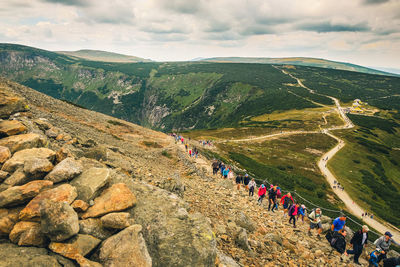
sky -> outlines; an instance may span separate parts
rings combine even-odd
[[[178,61],[199,58],[232,56],[245,57],[289,57],[298,56],[322,58],[367,66],[395,68],[400,69],[400,0],[159,0],[0,0],[0,43],[16,43],[54,51],[69,51],[83,49],[95,49],[127,54],[159,61]]]

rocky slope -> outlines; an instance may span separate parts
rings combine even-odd
[[[325,240],[319,240],[306,234],[307,224],[301,224],[294,230],[280,214],[267,212],[264,206],[257,206],[254,198],[249,198],[244,191],[235,190],[231,181],[210,176],[210,162],[203,158],[196,159],[189,158],[181,145],[176,144],[166,135],[117,119],[70,105],[9,81],[0,80],[0,201],[0,266],[222,266],[352,266],[348,259],[340,260],[339,254],[333,252]],[[324,217],[324,227],[327,228],[331,219]]]

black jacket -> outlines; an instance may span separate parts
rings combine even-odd
[[[277,194],[277,190],[274,190],[274,188],[270,188],[268,194],[270,199],[275,199]]]
[[[332,235],[332,240],[335,240],[331,242],[331,246],[335,249],[340,253],[342,254],[345,252],[346,248],[346,243],[345,238],[342,234],[338,232],[334,232]],[[332,243],[333,242],[333,245]]]
[[[357,230],[359,231],[355,232],[350,242],[350,243],[354,245],[354,244],[361,245],[367,244],[368,240],[368,232],[366,233],[367,237],[365,242],[366,243],[362,244],[363,235],[362,230]]]
[[[393,257],[386,259],[382,262],[384,262],[384,267],[394,267],[400,265],[400,257]]]

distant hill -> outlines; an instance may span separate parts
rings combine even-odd
[[[125,63],[146,62],[151,62],[151,60],[138,57],[109,52],[97,50],[79,50],[77,51],[58,51],[57,53],[88,60],[92,61],[111,62]]]
[[[343,70],[372,74],[385,75],[396,76],[400,75],[389,72],[382,71],[349,63],[339,62],[316,58],[299,57],[277,58],[236,57],[215,57],[211,58],[203,59],[203,61],[214,62],[222,62],[229,63],[227,62],[238,63],[251,63],[274,64],[295,65],[315,67]]]

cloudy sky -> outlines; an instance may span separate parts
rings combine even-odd
[[[272,57],[284,57],[297,56],[316,57],[354,63],[367,66],[380,66],[400,69],[400,0],[0,0],[0,42],[17,43],[55,51],[61,50],[96,49],[122,53],[157,60],[187,60],[198,57],[231,56]]]

